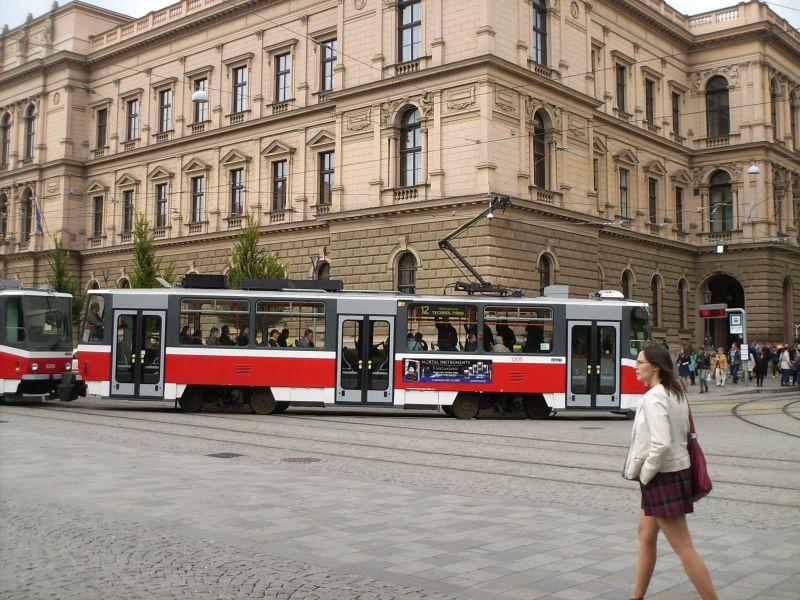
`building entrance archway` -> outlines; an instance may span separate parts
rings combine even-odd
[[[704,295],[707,289],[711,292],[709,303],[714,304],[721,303],[725,304],[730,308],[739,308],[746,309],[744,288],[736,278],[727,274],[715,274],[706,279],[698,288],[696,301],[698,305],[706,303]],[[711,345],[715,348],[722,347],[727,350],[733,341],[741,342],[741,336],[737,335],[731,336],[728,331],[728,324],[727,319],[712,319],[704,320],[697,316],[697,330],[699,334],[699,338],[704,340],[704,345]]]

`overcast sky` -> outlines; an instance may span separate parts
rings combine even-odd
[[[0,0],[0,24],[7,24],[13,28],[23,23],[28,13],[32,12],[35,17],[41,15],[52,7],[52,0],[29,0],[22,2],[15,0]],[[139,17],[151,11],[160,9],[175,2],[160,0],[95,0],[90,3],[123,13],[135,17]],[[736,0],[673,0],[668,3],[681,12],[695,14],[737,4]],[[796,0],[779,0],[778,5],[768,2],[772,9],[789,21],[793,27],[800,28],[800,2]],[[62,0],[60,4],[66,3]]]

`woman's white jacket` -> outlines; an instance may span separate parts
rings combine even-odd
[[[674,472],[689,468],[690,462],[687,446],[689,427],[689,414],[688,403],[686,399],[681,400],[674,394],[668,391],[659,383],[646,393],[637,412],[631,437],[631,442],[623,473],[624,478],[633,480],[637,478],[645,486],[658,472]]]
[[[779,368],[782,370],[786,369],[787,370],[791,370],[791,359],[790,354],[788,350],[784,350],[780,356],[780,363]]]

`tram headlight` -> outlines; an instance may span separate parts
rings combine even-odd
[[[66,371],[71,371],[71,366],[72,368],[71,362],[66,362],[64,365],[65,372]]]
[[[37,371],[39,367],[38,363],[34,363],[36,362],[32,363],[31,364],[31,370],[33,371]]]

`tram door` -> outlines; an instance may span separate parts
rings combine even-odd
[[[568,326],[568,358],[567,407],[600,408],[620,407],[619,380],[619,363],[620,359],[619,338],[619,323],[598,321],[569,321]]]
[[[112,370],[111,395],[133,397],[147,399],[163,397],[164,379],[164,323],[166,315],[165,311],[135,310],[116,310],[115,315],[115,324],[116,338],[112,352]]]
[[[354,315],[340,315],[338,323],[338,356],[336,401],[344,403],[392,403],[393,321],[385,317]]]

